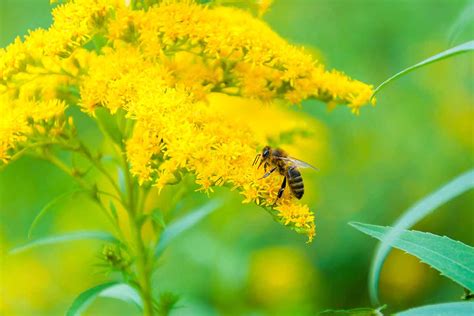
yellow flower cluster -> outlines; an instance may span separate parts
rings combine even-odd
[[[346,104],[355,112],[368,101],[372,93],[372,87],[335,71],[327,71],[301,49],[288,44],[260,20],[241,10],[225,7],[208,7],[189,1],[167,1],[144,10],[135,10],[123,1],[93,0],[75,0],[59,6],[53,11],[54,23],[50,29],[34,31],[22,42],[18,39],[5,50],[0,51],[0,109],[3,115],[0,127],[0,158],[6,161],[9,152],[30,135],[35,121],[63,117],[66,103],[77,104],[93,117],[97,107],[105,107],[113,114],[120,110],[134,123],[133,135],[126,141],[127,155],[132,173],[142,182],[151,183],[159,189],[178,180],[184,172],[194,173],[201,191],[212,192],[212,187],[226,185],[241,192],[245,203],[254,202],[265,207],[280,221],[312,239],[315,233],[314,215],[307,206],[296,201],[288,191],[272,208],[282,179],[277,175],[260,180],[262,171],[250,166],[256,154],[266,143],[280,144],[285,142],[283,134],[294,140],[310,136],[317,147],[321,140],[314,141],[318,126],[270,102],[280,99],[296,104],[307,98],[315,98],[330,104]],[[276,119],[272,113],[280,120],[277,124],[270,124]]]
[[[66,96],[70,93],[70,88],[77,84],[80,74],[83,70],[84,60],[88,54],[84,49],[80,48],[94,33],[101,28],[106,16],[115,5],[113,1],[80,0],[75,4],[62,5],[52,10],[54,24],[47,30],[41,29],[30,31],[23,42],[18,38],[5,49],[0,49],[0,161],[6,162],[10,157],[13,149],[19,149],[22,142],[28,140],[27,136],[31,136],[40,129],[47,134],[51,131],[58,135],[60,129],[67,126],[61,118],[64,114]],[[54,130],[47,127],[55,125]],[[45,125],[46,121],[52,121]]]
[[[0,95],[0,112],[2,116],[0,120],[0,161],[6,163],[9,158],[9,152],[14,144],[20,143],[26,140],[28,136],[48,134],[51,137],[58,135],[67,122],[55,119],[62,115],[66,107],[65,102],[57,99],[42,101],[31,101],[20,99],[14,100],[10,100],[4,95]]]
[[[301,49],[290,45],[270,29],[263,21],[253,18],[244,11],[227,7],[218,7],[211,9],[195,4],[178,2],[154,7],[140,15],[128,15],[126,19],[128,27],[121,37],[136,39],[144,54],[171,63],[174,77],[179,81],[184,77],[186,85],[201,94],[212,92],[223,92],[270,101],[276,98],[283,98],[294,104],[308,98],[314,98],[335,104],[348,104],[356,114],[360,107],[368,102],[372,93],[372,87],[359,81],[353,80],[337,71],[326,71],[323,65],[314,60]],[[201,76],[189,76],[196,72]],[[135,36],[129,36],[133,29]]]
[[[303,122],[290,114],[282,118],[264,116],[282,110],[268,108],[257,114],[253,108],[253,119],[270,120],[270,124],[286,120],[299,120],[289,128],[282,126],[268,132],[252,130],[260,126],[251,125],[232,111],[240,110],[238,106],[229,107],[227,104],[236,102],[221,95],[213,94],[209,96],[209,102],[194,101],[189,92],[181,88],[171,88],[167,85],[170,79],[169,74],[161,65],[147,62],[134,46],[122,46],[106,52],[90,61],[89,75],[81,87],[82,105],[86,111],[91,111],[91,104],[102,104],[113,113],[120,108],[125,109],[128,117],[136,122],[133,135],[127,142],[127,155],[131,165],[131,172],[137,176],[140,182],[151,182],[160,190],[168,184],[178,181],[182,173],[191,172],[196,175],[196,182],[204,192],[213,192],[213,186],[227,185],[240,191],[244,196],[244,203],[255,202],[263,206],[270,207],[275,200],[282,179],[278,176],[270,177],[264,180],[258,180],[262,175],[262,171],[252,167],[251,163],[262,143],[256,139],[267,139],[272,133],[279,134],[283,132],[305,127]],[[287,191],[276,208],[277,212],[276,217],[286,224],[299,230],[312,238],[314,234],[314,215],[306,206],[298,204]],[[241,110],[252,116],[252,109],[241,103]],[[262,104],[251,102],[253,106],[265,108]],[[307,127],[307,131],[314,131],[314,127]]]

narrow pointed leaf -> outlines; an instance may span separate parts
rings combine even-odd
[[[176,305],[180,298],[177,294],[170,292],[164,292],[159,295],[159,298],[156,305],[156,309],[158,313],[158,315],[170,315],[171,311],[176,308]]]
[[[106,297],[121,300],[125,302],[134,304],[141,309],[143,308],[143,304],[140,295],[136,289],[125,283],[120,283],[122,284],[117,284],[107,288],[98,295],[101,297]]]
[[[160,240],[155,250],[155,256],[158,257],[164,250],[169,243],[180,234],[196,224],[220,206],[222,202],[218,200],[214,200],[201,207],[167,226],[160,238]]]
[[[450,44],[453,44],[456,39],[457,39],[459,35],[465,31],[469,31],[470,29],[472,35],[472,28],[474,20],[474,2],[469,0],[465,7],[463,8],[455,22],[453,24],[449,31],[448,39]]]
[[[9,254],[13,255],[39,246],[58,244],[67,242],[83,240],[97,240],[113,242],[117,241],[115,237],[109,233],[105,232],[97,231],[76,231],[78,232],[65,233],[67,234],[49,236],[33,240],[22,245],[14,248],[9,251]]]
[[[116,209],[115,204],[111,201],[110,200],[109,207],[110,211],[115,220],[119,219],[118,218],[117,210]]]
[[[372,98],[386,85],[396,79],[416,69],[432,63],[439,61],[443,59],[474,50],[474,41],[470,41],[449,49],[428,58],[397,73],[383,82],[375,89],[373,93]]]
[[[452,303],[447,303],[423,306],[410,309],[396,314],[398,316],[470,316],[474,315],[474,302],[454,302]]]
[[[81,293],[74,301],[68,310],[65,316],[76,316],[81,315],[100,293],[109,288],[113,286],[118,284],[118,282],[109,282],[94,287],[87,290]]]
[[[369,291],[371,299],[374,305],[378,305],[378,286],[380,274],[383,264],[391,249],[391,241],[395,239],[401,234],[403,230],[408,229],[425,217],[430,214],[440,206],[469,190],[474,189],[474,169],[462,174],[439,189],[416,203],[410,208],[395,222],[391,231],[379,245],[376,250],[371,265],[369,281]]]
[[[121,300],[125,302],[136,304],[140,309],[142,306],[142,302],[137,290],[128,285],[124,283],[116,282],[108,282],[91,288],[81,293],[74,301],[68,310],[65,316],[78,316],[82,314],[93,302],[97,297],[108,297],[117,299]]]
[[[318,315],[325,316],[383,316],[381,310],[385,308],[385,306],[381,306],[383,307],[375,308],[360,308],[341,310],[327,310],[320,313],[318,313]]]
[[[154,224],[159,226],[158,227],[161,229],[162,229],[166,228],[166,224],[164,219],[163,214],[161,210],[157,208],[156,208],[151,211],[151,218]]]
[[[402,250],[417,257],[423,262],[431,266],[447,277],[468,289],[474,292],[474,248],[458,241],[453,240],[445,236],[440,236],[425,232],[404,230],[401,234],[391,241],[391,246]],[[386,227],[361,223],[349,223],[354,227],[360,231],[382,241],[389,233],[392,227]]]
[[[31,239],[32,234],[37,225],[44,215],[60,202],[67,198],[72,197],[74,194],[82,192],[87,192],[84,190],[75,190],[77,191],[68,192],[61,195],[52,200],[44,206],[36,216],[33,221],[28,231],[28,239]]]
[[[117,171],[118,185],[121,192],[125,194],[126,190],[126,181],[124,172],[121,167],[117,167]]]

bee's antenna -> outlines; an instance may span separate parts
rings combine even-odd
[[[257,163],[259,158],[260,158],[261,154],[257,154],[253,162],[252,166],[253,166]]]

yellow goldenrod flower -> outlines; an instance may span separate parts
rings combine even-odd
[[[201,65],[208,68],[206,72],[215,73],[210,82],[207,77],[193,77],[197,84],[211,91],[232,91],[241,96],[268,100],[282,98],[294,103],[298,103],[307,98],[316,98],[326,102],[347,103],[356,113],[358,108],[368,102],[372,92],[372,87],[361,82],[351,79],[339,72],[325,70],[323,65],[315,61],[301,49],[290,45],[277,35],[262,21],[254,18],[248,13],[237,9],[225,7],[207,8],[196,4],[183,2],[167,3],[152,8],[138,19],[135,24],[139,34],[139,41],[144,53],[154,58],[166,59],[174,57],[177,52],[188,52],[202,60]],[[178,70],[174,75],[181,76]]]
[[[10,156],[10,151],[16,146],[27,139],[32,134],[41,134],[58,135],[64,124],[62,121],[52,122],[63,115],[66,107],[64,101],[56,99],[41,101],[30,101],[22,99],[11,100],[4,94],[0,96],[0,112],[2,116],[0,120],[0,161],[7,162]],[[43,123],[50,121],[47,125]]]
[[[131,173],[142,183],[152,184],[159,189],[179,181],[183,173],[193,173],[200,190],[210,194],[215,186],[228,186],[242,193],[244,203],[254,202],[268,209],[280,221],[311,239],[315,236],[314,214],[307,206],[296,201],[288,190],[273,208],[282,178],[277,175],[259,180],[263,173],[251,165],[256,153],[270,142],[279,145],[310,138],[311,147],[322,148],[321,127],[273,103],[278,99],[295,104],[309,98],[318,99],[330,105],[347,104],[355,114],[371,97],[372,87],[336,71],[328,71],[301,48],[290,45],[275,33],[262,21],[241,10],[227,7],[208,7],[189,1],[165,1],[146,10],[135,10],[123,0],[72,0],[53,9],[54,24],[48,29],[31,31],[24,41],[17,39],[5,49],[0,50],[0,110],[2,114],[0,129],[0,159],[5,161],[16,146],[36,133],[52,138],[68,125],[63,118],[66,104],[78,104],[83,111],[94,117],[97,107],[104,107],[114,114],[120,111],[133,123],[133,136],[124,140]],[[272,1],[259,1],[261,10],[265,10]],[[44,127],[43,122],[54,122]]]

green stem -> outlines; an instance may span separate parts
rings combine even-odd
[[[10,157],[9,161],[13,161],[19,158],[30,150],[30,149],[40,147],[54,145],[59,144],[55,141],[43,141],[45,142],[40,142],[32,144],[24,148],[23,148]],[[5,164],[1,166],[0,170],[4,170],[2,169],[8,164]]]
[[[78,151],[81,153],[95,166],[97,170],[103,174],[106,177],[113,187],[117,194],[121,195],[121,191],[116,182],[113,178],[105,169],[101,163],[95,158],[93,156],[87,148],[83,143],[80,143],[79,146],[80,150]]]
[[[143,213],[148,195],[149,191],[150,191],[150,187],[143,187],[143,188],[141,191],[142,193],[138,201],[138,205],[139,209]]]
[[[43,158],[51,163],[70,176],[83,188],[88,191],[92,191],[93,190],[89,187],[88,183],[81,178],[77,177],[71,169],[64,163],[58,158],[56,156],[49,154],[43,154],[45,155],[40,157]]]
[[[103,174],[110,183],[120,198],[124,199],[121,191],[116,182],[97,158],[95,158],[88,148],[81,142],[77,140],[79,145],[75,146],[71,145],[66,142],[62,141],[48,142],[35,144],[26,148],[27,149],[44,146],[51,145],[59,145],[62,149],[67,150],[81,154],[85,158],[101,173]],[[53,157],[50,154],[49,157]],[[61,166],[60,168],[64,170]]]
[[[89,192],[92,192],[104,194],[107,193],[102,191],[92,189],[86,181],[79,177],[64,163],[57,157],[50,154],[45,154],[40,157],[48,161],[70,176],[85,190]],[[94,195],[93,198],[94,201],[112,224],[116,231],[116,232],[121,239],[124,240],[123,234],[119,226],[117,221],[115,219],[105,207],[97,195]],[[113,196],[112,194],[108,194],[106,195]]]
[[[81,187],[90,192],[94,201],[100,208],[111,222],[122,242],[127,242],[118,221],[105,207],[100,195],[107,196],[116,200],[126,209],[129,217],[130,231],[131,236],[127,248],[133,251],[136,265],[136,279],[143,302],[143,312],[145,316],[153,316],[154,314],[152,289],[151,285],[152,267],[152,254],[148,252],[141,233],[142,223],[142,216],[144,212],[146,198],[150,189],[149,187],[140,188],[131,174],[127,160],[125,146],[113,146],[121,160],[121,164],[126,178],[126,192],[122,192],[114,179],[109,173],[98,158],[94,156],[90,150],[80,141],[74,145],[68,143],[63,141],[52,142],[40,143],[33,147],[41,147],[45,146],[38,157],[47,160],[73,178]],[[90,184],[86,181],[72,168],[66,164],[60,159],[52,154],[47,147],[50,145],[59,145],[63,149],[78,153],[85,157],[100,173],[102,173],[111,184],[116,192],[115,194],[100,190],[95,186]]]
[[[130,218],[130,226],[133,244],[135,249],[137,262],[137,280],[140,287],[140,292],[142,297],[145,316],[150,316],[154,315],[153,308],[153,302],[152,295],[151,284],[150,280],[151,276],[150,270],[148,266],[147,254],[141,235],[139,226],[137,222],[136,218]]]
[[[143,204],[138,201],[139,191],[134,190],[139,188],[130,173],[124,147],[119,150],[121,156],[125,175],[128,195],[128,207],[130,222],[130,226],[132,241],[136,257],[137,271],[137,280],[140,288],[140,292],[142,297],[145,316],[150,316],[154,315],[151,282],[151,270],[148,263],[149,262],[146,248],[142,239],[141,230],[140,216],[143,212]]]
[[[97,193],[103,195],[110,197],[114,199],[125,208],[127,208],[127,206],[120,198],[113,194],[105,191],[97,190]]]

